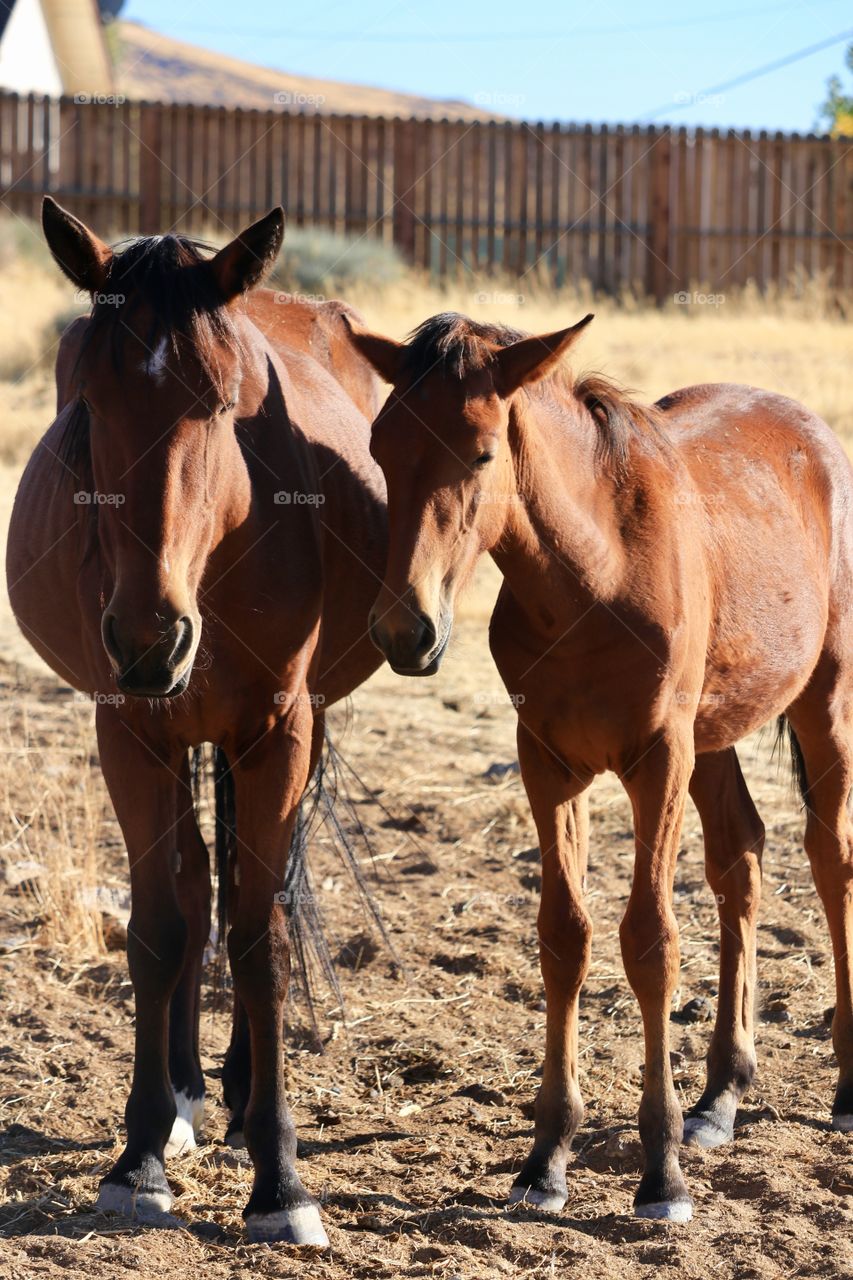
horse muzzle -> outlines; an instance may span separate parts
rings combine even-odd
[[[102,639],[113,669],[116,685],[122,693],[132,697],[165,698],[175,697],[184,692],[188,686],[199,638],[198,629],[192,618],[185,614],[168,623],[161,623],[151,635],[135,634],[121,623],[114,613],[106,612],[102,621]]]
[[[408,616],[402,626],[395,627],[388,618],[379,618],[374,609],[369,621],[369,631],[372,642],[382,653],[396,674],[415,677],[430,676],[438,671],[449,642],[452,626],[452,615],[442,615],[437,625],[426,613],[407,611]]]

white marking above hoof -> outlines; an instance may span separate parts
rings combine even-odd
[[[686,1223],[692,1220],[693,1212],[693,1206],[691,1200],[679,1200],[647,1204],[635,1205],[634,1210],[635,1216],[646,1219],[679,1223]]]
[[[512,1186],[507,1201],[507,1205],[525,1204],[544,1212],[557,1213],[565,1207],[567,1197],[555,1192],[544,1192],[534,1188],[518,1186]]]
[[[265,1214],[252,1214],[246,1221],[247,1236],[251,1242],[272,1241],[326,1249],[330,1247],[329,1240],[322,1223],[318,1208],[310,1203],[293,1208]]]
[[[204,1110],[204,1096],[197,1098],[191,1098],[186,1091],[173,1091],[177,1110],[176,1116],[164,1153],[166,1158],[171,1158],[196,1149],[196,1139],[200,1134],[203,1122]]]
[[[831,1126],[833,1130],[840,1132],[853,1132],[853,1115],[849,1114],[840,1114],[831,1116]]]
[[[173,1197],[170,1191],[138,1191],[118,1183],[106,1182],[100,1186],[97,1202],[97,1209],[102,1212],[119,1214],[142,1221],[150,1221],[160,1219],[172,1209]]]
[[[684,1128],[683,1141],[685,1145],[694,1146],[709,1150],[724,1145],[733,1140],[733,1134],[726,1131],[713,1122],[703,1117],[687,1117],[684,1122]]]

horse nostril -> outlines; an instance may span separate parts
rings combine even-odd
[[[104,615],[102,626],[102,635],[104,644],[108,654],[120,668],[122,664],[122,655],[116,632],[116,620],[113,614],[109,613]]]
[[[435,626],[431,618],[424,613],[420,613],[418,617],[421,627],[421,631],[416,643],[416,651],[420,654],[425,653],[429,653],[435,645],[437,634]]]
[[[177,635],[176,642],[169,660],[171,666],[173,670],[177,669],[192,650],[194,638],[194,629],[192,619],[188,616],[183,616],[175,625],[175,631]]]

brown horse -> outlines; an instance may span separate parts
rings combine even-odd
[[[165,1150],[191,1140],[204,1095],[197,1045],[199,971],[210,919],[209,861],[192,812],[188,751],[205,741],[219,745],[229,761],[236,803],[238,889],[228,944],[237,1000],[234,1033],[223,1073],[234,1141],[244,1135],[256,1173],[245,1215],[250,1237],[327,1244],[318,1210],[293,1168],[297,1141],[285,1101],[281,1044],[282,1009],[291,968],[282,890],[297,806],[321,751],[324,709],[359,685],[380,661],[365,632],[365,619],[385,557],[384,487],[368,452],[369,424],[355,403],[371,404],[373,372],[347,350],[340,307],[315,315],[248,294],[272,265],[283,238],[283,213],[276,209],[212,257],[181,236],[146,238],[115,252],[52,201],[45,201],[44,230],[55,259],[72,281],[93,296],[92,316],[74,328],[60,362],[60,413],[30,460],[19,489],[9,533],[7,575],[14,612],[35,649],[67,682],[94,695],[101,764],[128,850],[133,894],[127,953],[136,997],[136,1048],[124,1153],[101,1183],[99,1205],[145,1217],[169,1209],[172,1199],[164,1169]]]
[[[588,830],[586,791],[596,773],[616,771],[632,803],[636,845],[635,877],[619,936],[628,977],[642,1009],[646,1069],[638,1119],[646,1163],[634,1204],[639,1216],[686,1221],[693,1208],[677,1157],[681,1138],[708,1148],[732,1139],[737,1106],[754,1075],[755,950],[763,828],[742,777],[733,744],[775,715],[787,716],[807,810],[805,843],[832,937],[838,988],[832,1035],[840,1071],[831,1124],[842,1131],[853,1127],[853,1013],[851,1009],[853,846],[846,804],[853,777],[853,493],[850,465],[830,428],[803,407],[778,395],[734,385],[695,386],[643,408],[599,375],[573,381],[557,367],[591,317],[559,333],[530,337],[449,314],[424,322],[407,345],[357,330],[353,341],[394,389],[374,425],[371,449],[386,477],[389,502],[389,563],[371,619],[373,639],[396,671],[414,676],[434,673],[449,640],[455,595],[480,553],[490,552],[505,578],[489,628],[492,653],[518,712],[519,762],[539,835],[543,874],[538,936],[548,1006],[545,1065],[536,1105],[534,1143],[510,1195],[554,1210],[565,1204],[568,1147],[583,1115],[578,1083],[578,997],[589,962],[592,926],[584,899]],[[672,887],[687,792],[702,816],[708,879],[718,898],[721,929],[719,1006],[708,1059],[707,1088],[683,1125],[670,1067],[668,1023],[679,972],[678,932],[672,908]]]

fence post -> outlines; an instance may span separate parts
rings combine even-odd
[[[393,122],[393,169],[392,186],[394,203],[392,214],[393,240],[407,262],[413,262],[415,254],[415,231],[416,215],[413,207],[416,176],[415,169],[415,130],[418,123],[414,120],[402,120],[396,117]]]
[[[158,234],[161,229],[161,180],[162,108],[157,104],[143,103],[140,108],[139,135],[139,232],[144,235]]]
[[[670,261],[670,198],[671,132],[667,126],[660,134],[650,149],[649,202],[649,221],[647,245],[647,261],[646,290],[660,307],[672,292],[674,276]]]

